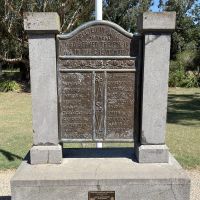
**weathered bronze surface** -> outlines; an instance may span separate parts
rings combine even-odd
[[[60,101],[61,117],[61,127],[62,137],[76,139],[76,138],[85,139],[92,139],[92,123],[93,117],[92,104],[93,100],[92,93],[93,89],[92,88],[92,74],[88,73],[61,73],[62,87],[61,97]]]
[[[132,56],[132,38],[125,35],[108,25],[101,25],[97,24],[90,27],[87,27],[67,37],[58,37],[58,84],[59,100],[60,122],[61,139],[69,141],[108,141],[133,140],[134,128],[135,85],[136,59]]]
[[[113,191],[90,191],[92,192],[88,192],[88,200],[115,200],[115,192]]]
[[[60,68],[73,69],[131,69],[135,68],[135,60],[125,59],[104,59],[105,60],[99,59],[94,59],[96,60],[88,59],[80,59],[76,60],[75,59],[71,60],[59,60]]]
[[[129,38],[123,35],[116,30],[111,27],[103,25],[97,25],[95,26],[89,27],[81,31],[72,37],[66,40],[62,40],[59,45],[59,55],[71,55],[92,56],[96,55],[107,56],[125,56],[130,55],[130,50],[131,38]]]
[[[125,72],[119,73],[113,72],[115,73],[108,73],[107,76],[107,138],[124,139],[131,139],[133,136],[133,130],[134,110],[134,102],[135,78],[134,73],[130,73]]]

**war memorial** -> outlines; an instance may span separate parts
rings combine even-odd
[[[32,112],[33,124],[33,146],[30,150],[30,158],[24,160],[11,181],[12,200],[189,200],[190,192],[190,180],[184,171],[170,153],[165,143],[168,85],[171,34],[175,28],[176,13],[172,12],[156,13],[147,12],[138,17],[137,33],[132,34],[126,31],[116,24],[108,21],[93,21],[85,23],[70,33],[60,33],[60,21],[57,13],[25,13],[24,27],[29,37],[29,52],[31,72]],[[87,149],[63,148],[63,143],[88,143],[86,142],[118,143],[132,143],[134,147],[130,148],[117,148]]]

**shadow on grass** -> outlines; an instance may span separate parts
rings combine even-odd
[[[11,196],[0,196],[0,200],[11,200]]]
[[[23,158],[17,155],[2,149],[0,149],[0,153],[8,159],[6,160],[13,161],[16,159],[18,159],[22,160]]]
[[[199,125],[198,121],[200,121],[200,93],[197,93],[193,94],[169,94],[168,99],[168,107],[167,122],[170,123],[174,123],[184,125]]]

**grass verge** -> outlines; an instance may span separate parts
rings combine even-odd
[[[184,168],[196,168],[200,169],[200,88],[193,88],[189,89],[185,88],[170,88],[169,92],[168,101],[168,106],[167,133],[166,142],[170,150],[170,151]]]
[[[0,169],[7,169],[16,168],[20,164],[22,159],[27,153],[31,146],[32,129],[31,110],[31,97],[30,93],[23,93],[10,92],[6,93],[0,93]]]

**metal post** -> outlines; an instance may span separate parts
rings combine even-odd
[[[102,20],[102,0],[95,0],[95,19],[98,20]],[[97,144],[96,142],[96,147],[98,148],[102,148],[103,144],[102,146],[102,143],[98,142]]]
[[[98,20],[102,20],[102,0],[95,0],[95,19]]]

